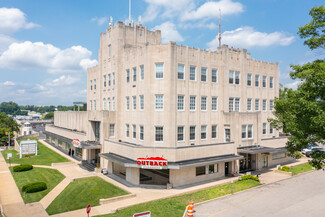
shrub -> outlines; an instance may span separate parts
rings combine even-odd
[[[27,184],[22,187],[22,192],[31,193],[42,191],[47,189],[47,187],[46,183],[42,182],[35,182]]]
[[[251,175],[243,175],[245,176],[241,176],[241,180],[246,180],[251,179],[252,180],[259,181],[259,178],[255,176]]]
[[[33,169],[33,166],[28,164],[22,164],[20,165],[14,166],[13,169],[14,172],[20,172],[27,171]]]
[[[290,167],[286,166],[281,166],[283,167],[279,167],[278,170],[285,171],[286,172],[290,172]]]

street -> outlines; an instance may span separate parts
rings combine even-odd
[[[324,202],[325,198],[325,172],[321,170],[297,176],[292,178],[267,185],[230,196],[225,197],[199,205],[195,206],[194,217],[230,217],[237,216],[244,217],[260,217],[277,216],[294,217],[301,216],[308,217],[325,216],[325,210]]]

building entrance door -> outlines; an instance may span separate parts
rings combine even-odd
[[[268,166],[268,156],[263,156],[262,160],[263,162],[263,168],[269,167]]]
[[[229,162],[225,162],[225,175],[226,177],[229,173]]]

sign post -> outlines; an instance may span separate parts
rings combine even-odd
[[[8,153],[7,156],[8,161],[9,160],[10,167],[11,167],[10,158],[12,157],[12,153]]]
[[[91,208],[90,204],[89,204],[86,209],[86,211],[88,215],[88,217],[89,217],[89,214],[91,210]]]

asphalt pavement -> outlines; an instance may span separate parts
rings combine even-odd
[[[195,211],[194,216],[197,217],[273,217],[281,217],[314,217],[325,216],[325,172],[321,170],[307,173],[257,188],[221,198],[195,206]]]

